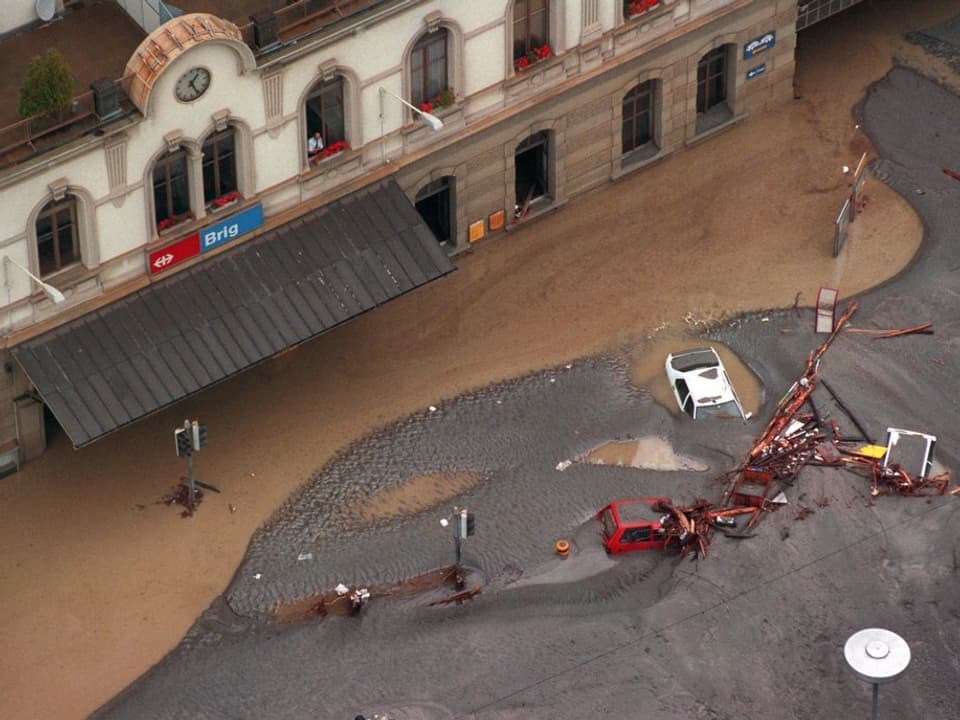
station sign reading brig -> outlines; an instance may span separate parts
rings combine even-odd
[[[186,260],[226,244],[262,226],[263,222],[263,212],[262,205],[258,204],[194,233],[151,253],[148,259],[150,275],[165,271]]]

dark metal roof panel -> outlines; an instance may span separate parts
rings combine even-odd
[[[414,288],[455,269],[419,215],[392,179],[355,193],[171,277],[14,348],[12,352],[77,448],[268,358],[290,346],[301,343]]]

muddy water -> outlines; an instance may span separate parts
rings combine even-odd
[[[591,451],[577,460],[595,464],[626,466],[643,469],[668,471],[683,470],[706,471],[708,466],[696,460],[676,453],[670,442],[663,438],[652,436],[626,441],[611,441]]]
[[[458,496],[481,483],[485,477],[482,473],[466,471],[423,474],[403,482],[396,486],[375,492],[360,502],[344,505],[340,510],[341,516],[345,516],[351,524],[364,527],[377,520],[385,520],[413,514],[434,508]]]
[[[665,370],[666,356],[671,353],[712,346],[716,349],[726,369],[735,390],[746,412],[757,414],[762,398],[762,388],[757,377],[743,361],[727,346],[712,340],[687,336],[678,330],[656,337],[630,354],[630,381],[637,387],[648,390],[658,403],[676,413],[680,412],[666,377]]]

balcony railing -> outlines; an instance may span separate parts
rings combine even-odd
[[[286,0],[265,0],[262,10],[258,11],[258,17],[274,17],[276,22],[277,38],[278,42],[284,42],[316,32],[387,2],[389,0],[297,0],[293,2]],[[244,42],[254,49],[265,49],[258,46],[255,25],[250,17],[234,20],[240,31]]]
[[[125,95],[130,82],[125,78],[117,81],[119,94],[119,112],[104,120],[97,115],[93,91],[87,91],[74,97],[69,105],[62,110],[38,114],[0,128],[0,169],[4,169],[63,146],[85,135],[94,133],[101,125],[132,113],[135,109]]]

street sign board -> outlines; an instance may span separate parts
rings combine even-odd
[[[775,31],[770,31],[749,41],[744,47],[743,55],[744,59],[749,59],[766,51],[775,46]]]
[[[178,264],[200,253],[199,233],[194,233],[151,253],[148,259],[150,275],[165,271]]]
[[[230,242],[259,227],[263,224],[263,209],[260,203],[200,231],[201,245],[201,251],[206,252]]]

